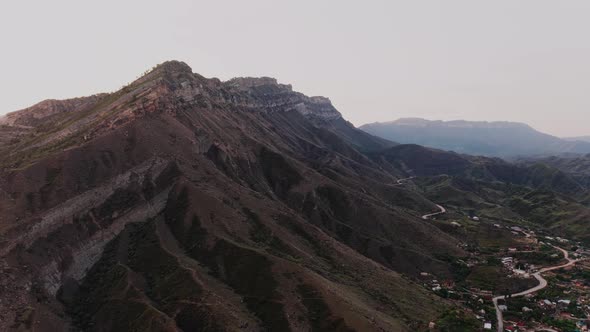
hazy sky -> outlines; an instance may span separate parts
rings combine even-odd
[[[140,1],[21,0],[0,2],[0,114],[19,109],[47,98],[64,98],[115,90],[157,63],[171,59],[186,61],[196,73],[227,79],[236,76],[272,76],[304,93],[329,97],[346,118],[357,125],[368,122],[392,120],[401,117],[423,117],[431,119],[504,120],[525,122],[540,130],[561,136],[590,135],[590,0],[506,0],[358,1],[330,0]]]

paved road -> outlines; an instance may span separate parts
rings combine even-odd
[[[539,285],[536,286],[525,291],[509,295],[511,297],[518,297],[533,293],[543,289],[548,285],[547,280],[542,277],[542,273],[563,268],[571,266],[575,264],[579,260],[574,260],[569,258],[569,253],[565,250],[559,247],[553,246],[564,254],[564,258],[569,262],[562,265],[551,267],[544,268],[533,274],[533,277],[539,281]],[[503,332],[504,330],[503,315],[501,311],[498,306],[498,300],[507,298],[504,296],[499,296],[492,299],[496,311],[497,321],[497,332]]]
[[[436,206],[438,207],[439,211],[435,213],[427,214],[422,216],[422,219],[426,220],[434,216],[446,213],[446,209],[442,206],[437,204]]]
[[[411,176],[413,177],[404,178],[396,180],[396,183],[394,184],[389,184],[389,186],[399,186],[404,185],[406,181],[410,180],[415,178],[415,176]]]

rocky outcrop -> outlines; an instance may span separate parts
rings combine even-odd
[[[124,105],[126,114],[116,114],[114,122],[122,122],[131,113],[137,115],[154,109],[158,102],[169,102],[175,99],[179,102],[193,104],[209,108],[224,107],[262,111],[283,111],[296,110],[310,116],[316,116],[327,119],[335,119],[341,117],[340,113],[333,107],[329,99],[324,97],[308,97],[292,90],[292,86],[278,83],[276,79],[268,77],[239,77],[223,82],[215,78],[209,79],[193,73],[191,68],[183,62],[170,61],[155,67],[141,78],[126,86],[119,92],[111,94],[98,94],[93,96],[63,100],[46,100],[28,108],[10,113],[0,118],[0,124],[8,126],[35,127],[57,121],[54,117],[63,113],[76,113],[80,115],[92,115],[90,114],[80,114],[95,107],[105,106],[106,112],[120,110]],[[89,120],[85,117],[79,120]]]
[[[11,126],[34,127],[41,125],[49,118],[63,113],[76,112],[80,112],[94,105],[103,98],[107,94],[98,94],[93,96],[61,100],[46,100],[28,108],[7,114],[0,118],[0,124],[3,124]]]
[[[341,115],[326,97],[308,97],[292,90],[291,86],[277,83],[275,78],[237,78],[224,82],[215,78],[209,79],[194,73],[189,66],[182,62],[170,61],[157,66],[142,77],[114,93],[98,95],[61,101],[48,100],[26,109],[8,114],[3,120],[4,126],[0,126],[0,153],[12,156],[4,167],[17,168],[26,165],[41,157],[51,153],[81,145],[108,132],[122,127],[138,118],[157,112],[166,112],[173,114],[184,112],[188,109],[221,110],[232,110],[236,112],[255,112],[268,114],[295,111],[310,119],[326,122],[341,120]],[[29,130],[34,134],[15,139],[15,125]]]

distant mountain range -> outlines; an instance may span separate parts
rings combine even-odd
[[[523,123],[505,122],[440,121],[433,121],[417,118],[403,118],[392,122],[379,122],[363,125],[360,129],[377,136],[403,144],[412,143],[460,153],[480,155],[506,157],[540,155],[550,155],[568,153],[590,153],[590,142],[590,138],[564,139],[540,132]]]
[[[590,142],[590,136],[581,136],[577,137],[569,137],[563,138],[564,140],[571,141],[577,141]]]

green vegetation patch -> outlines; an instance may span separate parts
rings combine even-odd
[[[278,283],[273,276],[272,263],[267,257],[253,250],[241,247],[224,239],[220,239],[211,250],[191,250],[189,254],[209,267],[213,275],[233,288],[238,294],[242,295],[247,308],[255,314],[269,331],[289,331],[289,324],[285,314],[281,296],[278,292]]]
[[[283,242],[282,240],[275,236],[270,228],[263,223],[259,216],[248,208],[244,208],[243,211],[252,225],[249,234],[250,238],[259,245],[266,249],[273,254],[285,258],[294,259],[295,255],[288,245]]]
[[[469,285],[485,290],[489,290],[496,294],[510,294],[525,290],[537,284],[536,280],[532,279],[509,278],[500,266],[477,266],[472,269],[472,273],[468,276],[467,281]]]
[[[331,310],[323,299],[321,293],[311,286],[304,284],[297,285],[297,291],[302,300],[302,302],[306,308],[308,313],[308,317],[311,327],[312,332],[328,332],[332,331],[353,332],[354,330],[347,326],[345,322],[342,318],[333,316]]]
[[[470,315],[460,310],[456,309],[452,309],[445,312],[437,322],[437,326],[441,332],[467,332],[478,331],[482,326],[481,322],[480,322]]]

